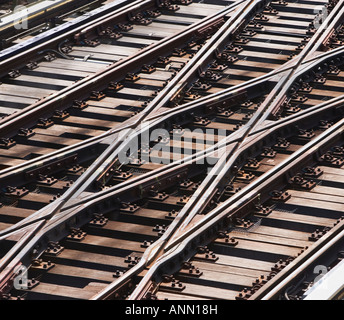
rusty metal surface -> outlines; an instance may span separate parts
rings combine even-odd
[[[342,82],[344,76],[343,43],[343,1],[316,1],[324,10],[320,13],[312,8],[313,2],[249,0],[245,1],[195,1],[142,1],[108,13],[104,19],[95,19],[64,33],[57,33],[55,38],[23,51],[29,60],[20,60],[21,54],[2,62],[4,72],[0,92],[0,111],[4,115],[0,125],[0,240],[1,244],[0,289],[2,299],[156,300],[165,299],[226,299],[230,300],[305,299],[316,280],[310,271],[318,264],[334,266],[341,244],[343,201],[343,127],[344,101]]]

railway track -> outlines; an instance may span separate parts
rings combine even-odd
[[[168,300],[222,299],[235,300],[312,298],[318,286],[314,266],[334,267],[338,255],[342,230],[343,96],[341,85],[343,74],[343,1],[247,1],[137,1],[114,10],[103,19],[97,19],[56,34],[56,38],[28,45],[27,52],[13,48],[15,55],[2,61],[3,68],[0,132],[1,136],[0,183],[2,188],[0,213],[1,265],[1,291],[3,299],[87,299]]]
[[[0,19],[1,49],[7,48],[22,42],[56,26],[71,20],[79,15],[101,6],[104,1],[92,1],[90,2],[84,1],[8,1],[0,5]]]

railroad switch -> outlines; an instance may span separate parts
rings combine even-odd
[[[44,252],[45,255],[53,256],[57,256],[65,249],[60,244],[56,242],[50,241],[48,244],[47,248]]]
[[[84,232],[79,228],[71,228],[71,232],[67,237],[68,240],[75,241],[82,241],[88,233]]]
[[[107,224],[108,220],[109,219],[105,217],[104,214],[100,214],[96,213],[95,215],[94,213],[94,217],[89,223],[90,226],[103,227]]]
[[[194,257],[195,259],[200,260],[206,261],[209,262],[215,262],[219,259],[218,258],[214,252],[209,250],[210,249],[206,246],[201,246],[199,247],[198,248],[198,252]]]

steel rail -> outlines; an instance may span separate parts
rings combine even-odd
[[[294,153],[280,164],[261,176],[254,182],[246,187],[205,216],[205,218],[193,225],[187,230],[172,244],[164,249],[167,251],[153,264],[130,297],[133,300],[143,296],[144,290],[149,282],[155,277],[155,281],[159,282],[162,275],[174,273],[182,261],[186,261],[196,249],[198,245],[205,245],[227,221],[244,208],[263,202],[268,198],[268,190],[275,186],[278,180],[283,180],[289,171],[296,172],[308,162],[312,162],[313,154],[318,152],[323,147],[328,147],[342,135],[344,131],[344,120],[341,120],[316,138]]]
[[[0,122],[0,135],[4,137],[12,135],[16,133],[17,128],[26,128],[32,126],[40,117],[48,117],[55,109],[64,110],[73,104],[73,101],[78,100],[83,101],[88,97],[88,93],[95,90],[102,91],[111,81],[122,80],[129,71],[135,72],[140,66],[151,63],[158,57],[170,52],[172,48],[184,45],[186,41],[195,36],[196,31],[206,27],[212,28],[227,15],[234,10],[238,4],[235,3],[230,6],[209,17],[207,17],[172,36],[168,37],[146,47],[139,52],[119,61],[96,73],[75,83],[68,87],[39,101],[32,105],[25,108],[21,111],[9,116],[4,120]],[[136,121],[142,121],[139,114]],[[239,0],[240,3],[245,0]]]
[[[0,271],[5,269],[5,273],[0,274],[0,283],[5,283],[4,279],[8,279],[10,272],[13,273],[18,264],[10,261],[20,261],[21,265],[25,265],[25,260],[32,260],[32,250],[35,251],[34,256],[39,256],[41,252],[46,246],[48,241],[58,241],[64,236],[68,235],[70,227],[81,225],[87,222],[90,217],[87,213],[93,208],[123,196],[129,197],[132,202],[138,194],[127,192],[130,190],[138,190],[145,186],[150,186],[154,184],[158,184],[162,181],[171,177],[171,174],[176,176],[183,170],[191,169],[192,164],[197,160],[193,160],[179,166],[178,170],[175,168],[171,168],[153,176],[137,179],[127,186],[122,186],[112,192],[112,193],[96,197],[83,204],[66,209],[62,214],[54,215],[50,212],[51,216],[37,217],[29,222],[18,227],[17,229],[13,228],[4,234],[0,235],[3,239],[11,236],[12,234],[21,233],[26,230],[26,237],[18,240],[14,247],[9,251],[1,261],[0,266]],[[171,225],[171,231],[169,231],[159,240],[146,250],[150,253],[146,253],[137,268],[145,261],[145,256],[150,257],[152,251],[157,250],[160,246],[160,241],[165,242],[169,234],[179,222],[178,216]],[[56,205],[52,204],[43,209],[48,212],[48,208],[56,207]],[[130,273],[125,273],[125,279],[127,279]],[[120,278],[120,283],[124,280]],[[38,250],[32,248],[39,248]]]
[[[312,112],[317,114],[321,111],[324,112],[324,110],[329,110],[334,107],[341,106],[342,102],[340,98],[336,98],[326,103],[322,104],[322,108],[316,107],[312,108],[315,110]],[[111,194],[114,190],[120,188],[118,187],[114,187],[116,188],[109,188],[111,189],[104,192],[101,192],[93,196],[87,197],[82,201],[77,204],[79,205],[86,202],[87,201],[91,201],[95,198],[101,196],[102,193],[105,194]],[[227,141],[219,143],[220,146],[215,146],[221,148],[221,145],[224,146],[229,143],[233,142],[241,136],[241,133],[237,133],[236,138],[233,137],[229,139],[224,139]],[[286,122],[288,123],[289,118],[287,119],[282,119],[279,121],[277,121],[276,125]],[[158,170],[144,176],[145,179],[148,176],[157,174]],[[297,116],[297,115],[292,117],[293,119],[304,115],[306,112],[304,111]],[[55,207],[55,204],[49,206],[44,210],[42,210],[47,212],[47,208],[49,212],[51,207]],[[180,163],[176,163],[171,165],[172,166],[176,166]],[[120,187],[123,187],[124,187],[126,183],[120,185]],[[311,110],[308,111],[309,115],[312,114]],[[38,215],[41,219],[44,215]],[[33,223],[37,220],[33,219]],[[141,180],[141,177],[136,180]],[[204,152],[200,152],[201,155]],[[164,172],[164,169],[160,170]],[[50,210],[49,214],[52,212]],[[209,152],[209,150],[206,151]],[[185,161],[187,160],[186,158]]]
[[[210,95],[209,97],[202,98],[198,101],[189,103],[176,108],[175,110],[181,110],[190,105],[195,103],[197,104],[202,102],[207,103],[211,102],[215,98],[221,99],[222,96],[225,97],[227,92],[230,93],[231,91],[235,92],[236,89],[241,87],[245,88],[249,83],[253,83],[261,79],[267,79],[275,74],[286,71],[293,67],[294,63],[293,65],[289,61],[287,64],[282,66],[278,69],[273,71],[266,75],[249,81],[229,89],[224,90],[219,93]],[[80,146],[87,144],[92,141],[98,141],[104,137],[110,135],[114,132],[119,131],[119,129],[109,130],[108,133],[105,133],[100,136],[95,138],[91,138],[85,141],[80,143]],[[151,120],[161,116],[173,112],[170,110],[157,115],[157,114],[147,118]],[[39,162],[49,157],[50,156],[43,156],[34,160],[32,160],[25,164],[35,163],[35,160]],[[22,165],[12,168],[6,169],[0,173],[6,173],[12,171],[12,169],[16,170],[22,166]],[[324,53],[322,59],[330,54],[330,56],[335,53],[334,51],[333,53]],[[69,149],[73,150],[73,147],[66,147],[61,150],[63,152]],[[51,154],[51,156],[58,156],[58,152],[53,153],[55,154]],[[128,122],[129,124],[132,120],[130,118]],[[129,125],[125,123],[121,126]],[[335,50],[337,54],[339,50]],[[307,63],[308,61],[302,62]],[[294,60],[290,61],[293,62]],[[78,147],[78,145],[75,146]]]
[[[236,145],[235,150],[239,150],[241,145],[245,145],[247,138],[249,141],[251,137],[251,133],[256,131],[257,126],[261,126],[261,122],[265,120],[266,116],[270,111],[267,106],[279,90],[287,90],[294,84],[296,77],[293,77],[285,84],[292,74],[298,70],[303,60],[308,56],[309,50],[315,47],[319,47],[323,40],[322,36],[327,35],[332,29],[328,30],[324,35],[323,33],[328,21],[332,21],[334,16],[338,19],[332,22],[331,27],[334,28],[335,23],[340,18],[341,18],[344,11],[342,7],[342,3],[338,3],[336,7],[332,11],[330,15],[323,23],[323,24],[301,52],[296,60],[296,62],[290,70],[286,77],[282,77],[281,79],[273,89],[251,119],[245,126],[245,130],[240,140]],[[213,175],[217,175],[217,179],[208,179],[204,188],[208,189],[206,198],[204,195],[195,201],[206,204],[210,201],[214,195],[214,190],[219,182],[227,173],[232,167],[228,165],[219,164],[223,167],[219,174],[215,174],[221,169],[214,168],[215,172]],[[172,244],[175,237],[178,238],[178,234],[181,234],[195,216],[200,213],[200,207],[194,207],[181,227],[171,240]],[[236,153],[234,152],[232,156],[233,160],[229,157],[226,162],[231,163],[235,162]],[[337,16],[337,11],[342,8],[340,11],[340,17]],[[304,69],[301,74],[305,73]],[[167,245],[166,250],[170,247]],[[278,102],[278,97],[276,99]]]
[[[315,264],[317,260],[334,248],[338,242],[342,242],[344,235],[344,224],[342,220],[338,224],[315,243],[301,256],[296,259],[278,274],[276,275],[276,279],[272,279],[271,284],[267,282],[267,288],[261,289],[261,292],[257,291],[250,299],[269,300],[274,299],[293,282],[311,266]],[[312,299],[306,297],[306,300]]]
[[[186,230],[178,230],[173,233],[171,233],[172,237],[169,237],[168,241],[165,243],[163,248],[165,252],[168,252],[178,245],[178,244],[185,235]],[[216,186],[209,187],[207,184],[207,180],[206,178],[198,189],[199,191],[188,201],[192,203],[193,197],[199,196],[198,201],[195,201],[195,204],[204,203],[204,192],[209,189],[214,190]],[[131,299],[135,300],[139,298],[142,294],[141,289],[148,286],[149,278],[148,273],[146,280],[142,280],[142,282],[139,286],[137,290],[131,297]],[[188,218],[191,214],[188,210],[190,206],[189,203],[180,211],[179,216],[180,214],[184,222],[179,225],[187,225],[186,221],[190,222]],[[307,116],[303,115],[300,120],[304,120],[308,118],[319,119],[319,110],[313,110],[315,111]],[[295,120],[290,121],[282,121],[287,123],[279,125],[277,129],[281,131],[286,130],[283,128],[289,128],[291,124],[295,124]],[[148,263],[149,261],[154,262],[159,251],[155,250],[152,255],[147,262]],[[106,296],[106,292],[109,292],[105,290],[103,294],[99,295],[95,298],[99,299]],[[239,199],[244,195],[240,191],[235,198]],[[324,114],[328,114],[329,109],[327,108],[320,111]],[[197,230],[202,224],[198,223],[193,230]],[[276,136],[277,134],[270,129],[271,133],[270,134]],[[115,284],[110,287],[113,290],[118,282]],[[223,211],[223,207],[221,207],[218,212],[219,213]],[[198,208],[192,207],[197,212],[199,212]],[[219,170],[218,168],[214,168],[213,171]],[[227,154],[224,154],[223,158],[226,158]],[[261,133],[260,138],[264,138]],[[182,238],[181,233],[185,233]],[[217,184],[219,182],[217,178],[216,180]],[[258,181],[255,185],[259,185]],[[243,158],[247,158],[245,155]],[[232,202],[230,198],[229,202]],[[221,161],[219,159],[218,163]],[[247,200],[245,196],[243,197]],[[234,144],[232,148],[234,148]],[[140,268],[142,267],[140,264]]]
[[[16,166],[1,170],[0,173],[0,181],[12,178],[21,171],[24,172],[43,164],[47,164],[54,159],[62,158],[75,153],[82,149],[85,149],[99,143],[106,143],[106,141],[114,140],[113,135],[118,133],[123,129],[130,127],[134,128],[137,122],[134,116],[123,123],[118,127],[111,129],[96,137],[93,137],[72,146],[67,146],[50,154],[41,156]],[[170,110],[164,111],[159,114],[154,114],[147,117],[147,121],[157,120],[166,116],[174,114],[179,111],[192,110],[202,105],[208,105],[214,103],[220,105],[244,91],[249,91],[249,88],[255,86],[259,87],[264,81],[273,81],[275,76],[283,77],[283,72],[287,71],[294,66],[288,63],[288,66],[281,66],[281,68],[261,77],[256,78],[222,91],[179,106]],[[319,58],[308,60],[303,62],[307,69],[300,69],[296,76],[302,79],[302,75],[315,72],[319,68],[326,72],[325,64],[331,61],[342,61],[344,57],[344,48],[340,48],[323,54]],[[272,126],[275,124],[268,122],[263,122],[258,130],[262,130],[267,126]],[[317,106],[299,112],[302,113],[317,107]],[[340,99],[340,96],[329,101]],[[287,116],[290,118],[298,115]],[[320,103],[319,107],[324,105]]]
[[[19,22],[27,24],[29,28],[33,28],[42,23],[51,20],[53,20],[60,15],[60,13],[64,14],[68,12],[74,11],[79,8],[87,6],[87,2],[83,0],[73,1],[69,0],[65,1],[61,0],[52,2],[46,1],[46,6],[42,7],[41,3],[32,3],[26,6],[21,8],[1,17],[3,22],[0,25],[0,33],[2,41],[2,44],[8,43],[8,39],[21,32],[15,27]],[[99,5],[100,0],[98,0]]]
[[[50,30],[45,32],[41,35],[36,36],[21,43],[0,51],[0,76],[3,77],[13,68],[17,69],[21,66],[25,66],[27,62],[36,57],[38,52],[50,47],[54,47],[68,37],[72,37],[76,34],[82,32],[85,28],[93,26],[95,27],[99,26],[104,22],[121,17],[131,9],[133,8],[137,8],[141,5],[149,4],[155,2],[150,0],[135,0],[134,2],[127,0],[117,0],[94,10],[86,15],[81,16],[72,21],[67,22]]]
[[[112,165],[115,158],[125,146],[125,145],[118,143],[110,147],[105,153],[100,161],[104,164]],[[78,184],[77,190],[74,194],[74,198],[79,196],[89,185],[91,180],[91,183],[96,179],[99,174],[99,170],[97,171],[93,170],[93,174],[91,176],[89,175],[90,179],[84,183],[80,181]],[[139,123],[139,127],[142,126],[146,129],[152,128],[149,123],[142,121],[148,116],[146,115],[150,114],[155,111],[148,106],[146,111],[142,112],[138,115],[139,119],[137,123]],[[199,56],[197,55],[190,61],[191,65],[198,62]],[[170,92],[161,91],[158,97],[167,95],[170,96]],[[234,22],[230,18],[226,25],[227,26]],[[240,6],[240,11],[245,10],[246,6],[242,6],[238,5]],[[221,28],[217,33],[218,35],[222,34],[223,30]],[[137,137],[139,133],[135,132],[132,138]],[[98,166],[99,162],[94,164],[94,167]],[[236,21],[237,17],[233,20]],[[104,170],[104,165],[103,168]]]
[[[339,23],[343,20],[344,12],[344,0],[339,0],[329,15],[322,23],[317,31],[306,45],[299,55],[295,58],[296,62],[295,66],[291,69],[289,74],[284,80],[279,83],[277,88],[271,92],[271,93],[262,104],[266,111],[265,115],[260,119],[260,123],[256,124],[258,125],[265,120],[270,114],[274,112],[276,113],[278,108],[280,108],[281,102],[291,87],[292,82],[294,82],[297,76],[297,73],[302,65],[303,61],[310,59],[315,52],[323,45],[324,39],[328,37],[333,31]]]
[[[214,57],[215,53],[225,46],[229,41],[232,38],[241,31],[241,30],[255,14],[264,8],[270,1],[264,0],[256,0],[254,1],[245,1],[239,6],[234,14],[221,28],[202,48],[196,55],[194,59],[163,89],[160,95],[151,101],[143,112],[153,114],[160,113],[160,109],[171,103],[170,99],[175,97],[182,92],[185,87],[190,81],[192,79],[199,75],[202,70]]]
[[[331,100],[318,106],[316,106],[311,109],[300,112],[300,116],[305,113],[311,112],[314,108],[315,111],[322,108],[323,105],[326,108],[332,108],[332,103],[337,102],[340,106],[341,102],[341,97],[339,97]],[[238,138],[241,134],[242,129],[231,138],[227,139],[226,138],[224,142],[219,143],[213,147],[216,148],[221,148],[224,143],[226,144],[231,143],[238,140],[240,138]],[[57,212],[57,210],[51,210],[51,207],[55,207],[56,205],[55,203],[54,205],[50,205],[46,208],[51,212]],[[41,217],[45,215],[40,214],[43,209],[33,216],[36,220],[36,216]],[[88,200],[88,199],[92,199],[92,195],[89,197],[87,197],[80,202],[76,202],[79,203],[79,204]],[[282,120],[277,121],[276,125],[277,124],[279,124],[287,120],[282,119]],[[271,123],[267,123],[268,127],[272,127],[275,125]],[[23,221],[24,226],[25,225],[26,221],[27,220],[31,221],[29,217]],[[299,115],[294,115],[287,118],[297,118],[298,116]],[[203,152],[211,152],[213,148],[210,148]],[[192,111],[192,109],[191,109],[187,109],[189,110],[183,110],[187,112]],[[178,162],[175,163],[171,165],[178,165]],[[196,103],[197,106],[195,107],[196,109],[199,104],[200,103]],[[254,134],[257,132],[251,132],[250,134]],[[153,174],[157,173],[154,170],[152,174]],[[161,120],[162,121],[164,121],[163,116]],[[259,129],[263,131],[263,128]],[[186,162],[189,159],[185,159]],[[20,226],[23,223],[19,223]],[[12,231],[12,228],[8,229]],[[199,153],[202,154],[202,152]]]

